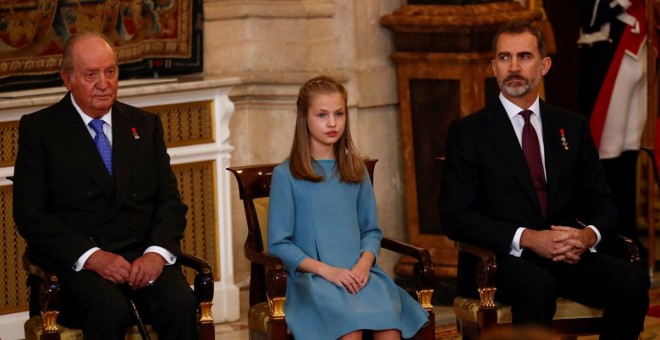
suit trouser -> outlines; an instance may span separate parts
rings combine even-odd
[[[556,297],[564,297],[591,306],[605,308],[602,321],[602,326],[600,339],[615,339],[619,340],[636,339],[643,328],[643,323],[649,304],[648,292],[650,283],[647,273],[639,267],[623,260],[603,254],[586,252],[577,264],[568,264],[541,258],[527,249],[521,258],[506,256],[498,257],[498,269],[496,299],[512,306],[513,324],[534,324],[549,327],[556,309]]]
[[[165,266],[163,272],[155,282],[153,286],[133,291],[104,279],[94,272],[85,270],[63,280],[61,284],[63,291],[62,299],[68,303],[62,306],[60,319],[63,325],[69,324],[82,327],[84,339],[124,339],[126,328],[135,322],[134,317],[129,307],[126,295],[128,293],[137,306],[143,321],[152,325],[160,339],[198,339],[198,333],[196,315],[196,302],[193,294],[181,271],[180,266]]]

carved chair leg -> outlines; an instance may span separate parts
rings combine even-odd
[[[208,340],[215,339],[215,328],[213,324],[207,324],[201,324],[199,327],[199,338],[202,340]]]
[[[428,323],[421,329],[418,332],[413,338],[415,339],[424,340],[430,340],[435,339],[435,315],[433,311],[432,310],[428,311],[429,315]]]
[[[431,301],[434,290],[432,289],[425,289],[416,291],[417,295],[418,301],[421,305],[429,314],[428,322],[426,326],[419,330],[417,334],[414,337],[414,339],[435,339],[435,316],[433,310],[433,306]]]
[[[211,339],[215,339],[215,330],[214,321],[212,315],[212,302],[201,302],[200,305],[199,335],[201,340]]]
[[[477,313],[477,317],[478,323],[482,329],[489,329],[493,327],[497,326],[497,313],[495,309],[480,309]]]
[[[40,340],[61,340],[60,334],[58,333],[43,333],[40,338]]]
[[[284,319],[270,319],[268,322],[267,328],[268,336],[268,340],[287,340],[287,328],[286,323]]]

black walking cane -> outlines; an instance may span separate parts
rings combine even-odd
[[[151,340],[151,339],[142,320],[135,304],[131,296],[132,289],[126,284],[119,286],[128,303],[135,320],[137,326],[143,340]],[[120,249],[130,244],[131,243],[130,239],[125,241],[123,241],[101,247],[104,250],[110,252],[116,252],[117,249]],[[90,237],[91,241],[96,244],[95,240]],[[150,282],[149,285],[151,286],[154,282]]]
[[[135,304],[131,296],[131,291],[130,287],[126,285],[121,285],[121,289],[127,301],[135,319],[136,324],[143,340],[151,340],[151,339],[142,320]]]

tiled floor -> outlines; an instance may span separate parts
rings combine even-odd
[[[215,339],[239,340],[248,340],[249,338],[247,323],[248,297],[248,287],[240,289],[240,318],[238,321],[216,324],[215,329],[216,334]]]

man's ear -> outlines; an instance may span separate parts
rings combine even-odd
[[[60,71],[60,76],[63,82],[65,87],[69,90],[71,89],[70,82],[70,76],[69,72],[65,71]]]
[[[547,74],[551,67],[552,62],[550,57],[547,57],[547,56],[542,59],[541,68],[541,75],[544,76]]]

